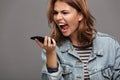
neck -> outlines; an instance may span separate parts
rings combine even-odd
[[[82,46],[80,44],[80,40],[79,42],[77,36],[74,36],[70,38],[71,43],[76,46]]]

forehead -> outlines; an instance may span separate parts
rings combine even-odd
[[[75,9],[69,5],[65,2],[60,0],[57,0],[54,5],[54,10],[68,10]]]

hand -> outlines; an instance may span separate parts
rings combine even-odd
[[[53,68],[57,68],[57,61],[56,48],[56,44],[55,40],[50,38],[51,37],[45,36],[44,43],[41,43],[39,40],[35,39],[36,42],[40,47],[45,49],[46,51],[47,56],[46,54],[47,61],[47,66]],[[52,44],[51,42],[52,39]]]
[[[50,38],[51,37],[45,36],[44,43],[41,43],[39,40],[35,39],[36,42],[40,47],[45,49],[47,53],[48,51],[49,53],[55,51],[56,44],[55,40]],[[51,42],[52,40],[52,44]]]

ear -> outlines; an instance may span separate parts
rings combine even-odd
[[[83,14],[81,13],[79,13],[79,16],[78,21],[80,22],[83,18]]]

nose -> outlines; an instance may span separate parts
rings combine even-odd
[[[56,20],[61,20],[63,17],[61,13],[58,13],[56,16]]]

